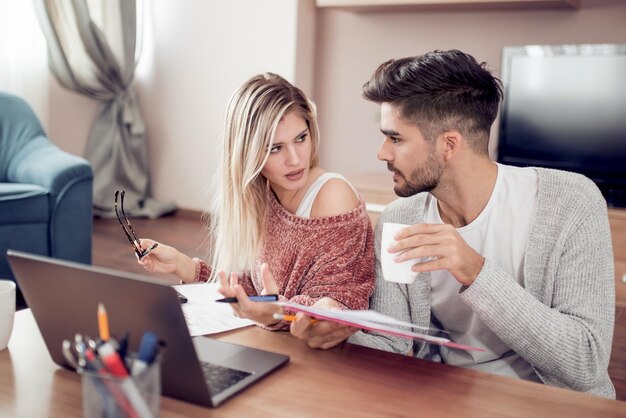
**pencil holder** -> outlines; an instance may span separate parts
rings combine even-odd
[[[161,391],[160,366],[160,359],[159,357],[145,369],[131,377],[114,377],[104,371],[83,370],[82,375],[83,416],[88,418],[115,417],[151,418],[159,416]],[[134,359],[129,359],[131,366]]]

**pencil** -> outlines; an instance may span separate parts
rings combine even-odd
[[[292,322],[296,320],[296,315],[282,314],[275,313],[274,315],[273,313],[273,318],[279,320],[283,320],[288,322]],[[311,318],[309,322],[311,323],[309,324],[313,324],[318,322],[318,320],[314,318]]]
[[[103,304],[99,302],[97,311],[98,323],[100,338],[102,341],[106,341],[110,339],[110,333],[107,313],[105,308]]]

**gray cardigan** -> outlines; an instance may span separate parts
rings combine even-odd
[[[537,211],[527,245],[524,267],[524,287],[487,259],[475,282],[461,293],[461,298],[502,341],[531,364],[542,381],[550,385],[615,398],[615,391],[607,371],[611,350],[615,311],[614,264],[606,204],[594,183],[579,174],[537,168],[539,182]],[[427,328],[431,323],[431,286],[429,273],[420,274],[416,282],[409,285],[384,281],[380,267],[380,242],[383,222],[414,224],[422,221],[426,193],[399,199],[388,206],[380,217],[375,233],[377,284],[369,305],[371,309]],[[392,352],[407,353],[412,349],[416,356],[439,361],[438,347],[392,336],[361,332],[350,337],[349,342]],[[506,231],[502,232],[502,240],[507,239]]]

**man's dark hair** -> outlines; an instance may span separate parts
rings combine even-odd
[[[431,52],[420,56],[391,60],[380,65],[372,77],[363,87],[363,94],[366,99],[378,103],[389,103],[398,107],[404,120],[414,124],[419,128],[426,139],[432,141],[443,132],[450,130],[457,130],[468,139],[468,143],[475,152],[488,153],[489,131],[496,117],[502,94],[501,82],[487,70],[485,61],[479,64],[471,55],[457,50]]]

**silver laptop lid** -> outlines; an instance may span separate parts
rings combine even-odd
[[[98,336],[97,307],[100,302],[106,306],[112,336],[120,338],[125,332],[129,332],[129,350],[137,351],[142,336],[145,331],[153,331],[165,344],[162,356],[162,390],[164,395],[206,406],[214,406],[286,362],[289,357],[211,339],[212,346],[220,345],[220,350],[246,351],[253,355],[257,351],[263,360],[259,363],[259,370],[248,370],[252,376],[235,389],[212,397],[206,384],[194,344],[191,337],[175,290],[169,286],[139,275],[65,261],[9,250],[7,254],[12,270],[37,323],[53,361],[58,365],[69,368],[62,353],[62,340],[73,339],[74,334],[79,333],[94,337]]]

